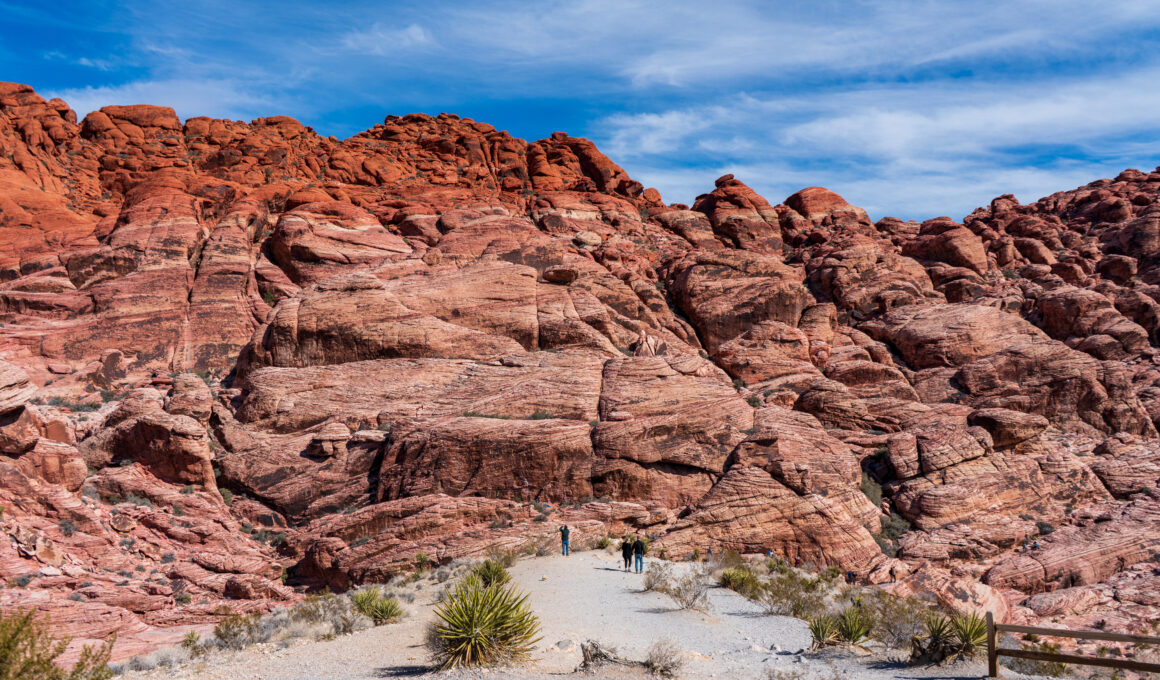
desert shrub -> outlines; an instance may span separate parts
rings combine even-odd
[[[874,638],[886,645],[895,648],[903,648],[924,631],[928,606],[916,598],[901,598],[874,588],[865,604],[875,624],[871,633]]]
[[[891,513],[890,516],[882,521],[882,529],[880,535],[891,540],[896,540],[912,529],[912,526],[907,520],[896,513]]]
[[[57,639],[52,636],[46,622],[37,619],[33,609],[5,613],[0,611],[0,680],[106,680],[112,677],[112,672],[108,667],[108,662],[116,636],[99,647],[86,646],[72,669],[67,672],[57,664],[57,659],[65,650],[69,639]]]
[[[494,547],[488,551],[488,558],[497,562],[506,568],[511,568],[518,561],[518,554],[513,550]]]
[[[1010,658],[1005,658],[1001,661],[1004,666],[1022,674],[1035,676],[1060,677],[1067,674],[1067,665],[1061,662],[1041,661],[1037,660]],[[1026,650],[1057,654],[1062,650],[1058,643],[1041,642],[1037,644],[1021,644],[1022,648]]]
[[[862,492],[870,501],[876,507],[880,507],[882,500],[882,486],[872,477],[867,472],[862,471],[860,488]]]
[[[415,555],[414,561],[416,566],[419,570],[426,570],[431,564],[431,558],[426,553],[420,552]]]
[[[837,633],[842,642],[853,645],[858,645],[869,637],[873,627],[871,619],[862,607],[855,606],[845,609],[837,618]]]
[[[986,646],[987,634],[985,619],[973,613],[948,617],[933,611],[928,613],[925,626],[926,634],[924,638],[916,638],[913,642],[911,657],[911,663],[940,663],[949,658],[964,656],[971,657],[976,655]]]
[[[1055,529],[1053,525],[1047,522],[1043,521],[1039,521],[1035,524],[1040,535],[1048,535],[1054,532]]]
[[[290,620],[324,626],[330,629],[330,636],[343,635],[351,633],[371,625],[371,621],[360,613],[348,598],[330,593],[308,596],[303,602],[291,609],[289,614]]]
[[[233,498],[233,493],[228,489],[219,489],[221,495],[224,501],[227,506],[232,504]]]
[[[260,615],[256,613],[245,615],[230,613],[215,626],[214,633],[215,646],[223,649],[240,650],[256,642]]]
[[[672,579],[672,570],[671,565],[661,562],[652,562],[646,568],[644,572],[643,585],[645,591],[661,591],[668,586]]]
[[[716,555],[714,559],[715,564],[718,568],[733,569],[748,568],[748,565],[744,558],[735,550],[731,549],[726,549]]]
[[[815,649],[838,644],[840,640],[838,629],[838,622],[834,617],[827,615],[820,615],[809,618],[808,623],[809,629],[811,636],[811,648]]]
[[[377,626],[394,622],[402,616],[402,609],[397,599],[384,594],[379,586],[372,586],[351,594],[350,600],[357,610],[373,622]]]
[[[723,571],[719,578],[719,584],[748,598],[755,598],[758,594],[762,587],[761,580],[747,568],[730,568]]]
[[[443,668],[487,666],[524,659],[530,654],[539,640],[540,622],[527,605],[527,596],[509,586],[483,587],[479,581],[465,579],[449,592],[443,601],[436,606],[435,613],[438,620],[434,624],[429,638],[436,662]]]
[[[699,566],[686,571],[682,575],[674,577],[666,584],[658,590],[668,596],[682,609],[690,609],[704,611],[709,608],[708,595],[710,584],[709,575],[707,571]]]
[[[181,640],[180,647],[188,651],[191,656],[195,658],[202,656],[206,653],[206,648],[203,644],[200,635],[194,631],[189,631]]]
[[[960,654],[967,656],[976,656],[980,650],[986,646],[987,638],[987,628],[985,619],[974,612],[964,615],[956,615],[951,618],[951,625],[956,651]]]
[[[613,543],[612,539],[608,536],[604,536],[596,542],[596,549],[606,549],[610,547]]]
[[[760,408],[764,406],[764,403],[760,396],[754,395],[749,395],[746,400],[749,405],[754,408]]]
[[[501,586],[507,584],[511,579],[511,575],[502,563],[490,558],[474,566],[472,571],[479,579],[483,587]]]
[[[792,569],[784,572],[774,573],[760,593],[759,599],[770,614],[791,616],[805,619],[813,616],[824,609],[824,597],[821,591],[821,582],[817,579],[801,575]]]
[[[64,536],[71,537],[76,531],[75,523],[70,519],[65,518],[58,522],[58,527]]]
[[[643,664],[646,669],[655,676],[673,677],[682,666],[681,650],[674,641],[667,639],[657,640],[649,649],[646,658]]]

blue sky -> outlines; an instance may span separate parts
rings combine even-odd
[[[660,190],[668,202],[689,202],[730,171],[776,203],[803,186],[826,185],[878,217],[961,217],[1003,192],[1027,201],[1133,167],[1151,171],[1160,161],[1160,1],[856,2],[607,1],[334,3],[221,1],[73,2],[0,2],[0,79],[26,82],[44,95],[64,97],[81,114],[108,104],[148,103],[173,106],[181,117],[204,115],[249,120],[262,115],[290,114],[324,134],[347,137],[393,114],[451,112],[481,120],[531,141],[560,130],[590,138],[639,180]]]

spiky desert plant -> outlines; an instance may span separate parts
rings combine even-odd
[[[951,627],[953,635],[953,645],[957,653],[967,656],[974,656],[987,644],[987,626],[984,618],[973,612],[965,615],[954,615],[951,620]]]
[[[402,608],[396,598],[385,595],[378,586],[372,586],[351,594],[351,600],[357,610],[372,621],[376,626],[394,622],[402,616]]]
[[[869,617],[861,607],[854,606],[848,608],[841,613],[837,619],[837,631],[841,640],[847,644],[858,645],[868,638],[872,629],[872,623]]]
[[[925,624],[926,630],[926,636],[930,643],[941,645],[947,645],[951,642],[953,634],[949,618],[937,612],[930,612],[927,617]]]
[[[527,605],[528,596],[508,585],[485,587],[477,580],[464,580],[455,586],[434,610],[438,620],[433,624],[433,642],[436,660],[443,669],[462,667],[480,667],[521,660],[527,657],[539,640],[540,622]]]
[[[827,615],[820,615],[809,619],[808,624],[812,640],[811,648],[816,649],[837,644],[840,640],[837,621],[834,617]]]
[[[476,565],[471,572],[479,578],[481,583],[484,587],[488,587],[507,584],[511,579],[511,575],[501,562],[491,558],[488,559]]]
[[[71,671],[65,671],[55,662],[69,644],[67,639],[55,639],[51,634],[46,623],[35,618],[35,610],[19,610],[9,614],[0,613],[0,680],[107,680],[112,677],[112,672],[107,666],[114,642],[113,638],[98,647],[86,646]]]

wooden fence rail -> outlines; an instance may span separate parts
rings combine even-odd
[[[1035,650],[999,648],[997,638],[999,633],[1004,632],[1093,640],[1097,640],[1155,645],[1160,646],[1160,637],[1092,631],[1077,631],[1006,624],[996,624],[991,612],[986,613],[987,632],[988,672],[990,677],[998,677],[998,657],[1003,656],[1058,663],[1088,665],[1144,672],[1160,672],[1160,663],[1148,663],[1130,659],[1098,657],[1044,652]]]

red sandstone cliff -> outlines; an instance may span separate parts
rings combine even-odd
[[[295,597],[294,585],[345,586],[407,569],[418,551],[442,561],[549,535],[532,502],[547,503],[591,539],[628,530],[648,532],[671,557],[712,546],[798,557],[879,579],[895,563],[874,540],[891,511],[914,525],[898,546],[911,587],[933,591],[954,607],[986,606],[1013,620],[1045,616],[1110,619],[1123,629],[1154,616],[1160,576],[1160,353],[1160,174],[1132,171],[1023,206],[1007,195],[963,220],[878,221],[824,188],[807,188],[775,206],[729,175],[690,207],[666,204],[584,140],[559,133],[531,144],[472,120],[412,114],[339,142],[281,115],[251,122],[179,118],[162,106],[107,107],[81,120],[60,99],[46,102],[26,85],[0,85],[0,525],[9,537],[0,547],[1,606],[37,605],[82,641],[121,630],[121,656],[166,639],[158,633],[212,620],[219,603],[258,609]],[[881,508],[860,490],[865,476],[884,486]],[[1038,537],[1038,552],[1018,549]]]

